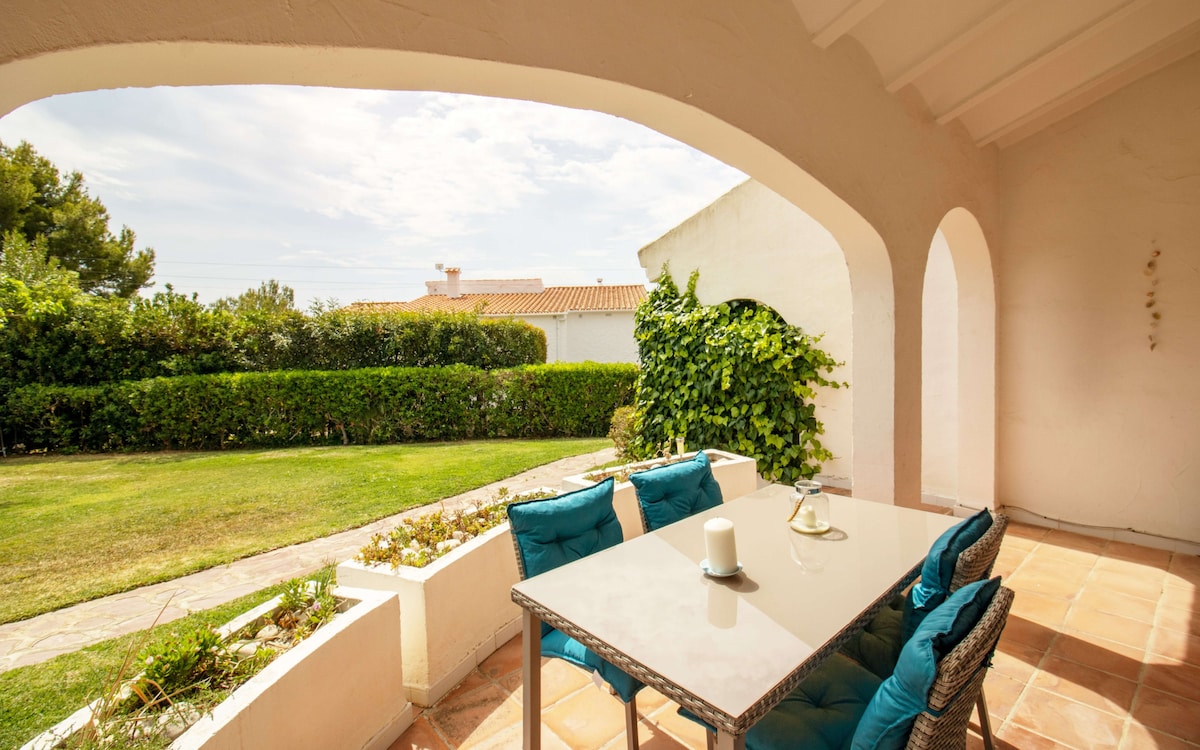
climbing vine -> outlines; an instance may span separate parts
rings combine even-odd
[[[684,436],[689,448],[720,448],[756,458],[761,475],[781,483],[812,477],[832,455],[819,441],[825,427],[815,416],[814,387],[842,388],[848,384],[826,378],[840,364],[817,346],[820,339],[786,323],[772,308],[742,299],[713,306],[700,305],[694,292],[698,274],[693,272],[683,295],[665,268],[658,286],[638,308],[634,325],[641,363],[636,396],[636,424],[629,453],[647,459],[676,436]]]

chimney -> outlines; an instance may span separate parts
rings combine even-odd
[[[453,299],[461,297],[460,288],[460,283],[461,269],[457,267],[446,268],[446,297]]]

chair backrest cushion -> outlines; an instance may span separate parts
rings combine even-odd
[[[1000,585],[1000,578],[994,578],[963,586],[926,616],[911,638],[904,646],[891,677],[884,681],[866,709],[854,734],[852,745],[853,750],[883,750],[904,748],[917,716],[925,708],[930,689],[934,681],[940,659],[962,641],[979,622]]]
[[[713,476],[709,459],[703,451],[699,451],[693,459],[663,466],[632,474],[629,479],[633,485],[646,522],[647,531],[653,531],[699,512],[721,505],[723,500],[720,486]]]
[[[923,619],[948,596],[956,561],[961,553],[981,538],[992,525],[993,520],[989,511],[984,509],[947,530],[936,540],[927,556],[922,568],[920,581],[911,589],[905,601],[901,635],[902,641],[908,641]]]
[[[508,517],[526,578],[537,575],[624,541],[622,529],[613,508],[614,479],[609,478],[593,486],[557,496],[512,504],[508,508]]]

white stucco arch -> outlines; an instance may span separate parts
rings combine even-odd
[[[957,330],[954,344],[956,393],[956,503],[969,508],[995,508],[996,452],[996,318],[995,281],[989,249],[981,227],[972,213],[964,208],[955,208],[946,214],[939,226],[952,260],[957,302]]]
[[[963,128],[939,126],[911,97],[891,95],[877,83],[878,72],[864,49],[850,42],[825,49],[799,42],[809,36],[791,3],[729,3],[724,0],[670,0],[649,4],[626,0],[598,4],[533,0],[380,3],[376,0],[317,0],[305,4],[260,0],[213,0],[202,4],[148,3],[143,0],[72,0],[69,7],[43,0],[10,0],[5,24],[0,27],[0,113],[51,94],[124,86],[271,83],[389,89],[444,90],[526,99],[600,110],[645,124],[737,167],[817,219],[838,239],[853,277],[856,364],[850,378],[855,384],[855,493],[910,504],[920,499],[920,288],[930,228],[953,206],[969,206],[986,229],[998,223],[996,154],[976,148]]]

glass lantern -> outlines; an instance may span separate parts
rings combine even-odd
[[[829,499],[822,491],[822,483],[811,480],[800,480],[795,483],[792,498],[794,504],[792,513],[788,520],[791,528],[796,531],[808,534],[825,534],[830,528]]]

